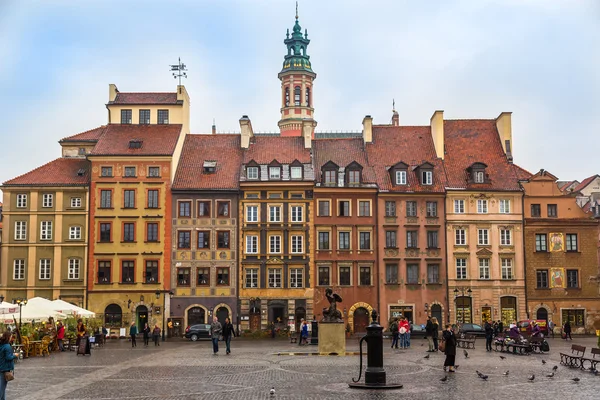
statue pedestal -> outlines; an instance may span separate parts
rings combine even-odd
[[[318,350],[321,355],[337,355],[344,356],[346,353],[346,343],[344,322],[320,322],[318,332]]]

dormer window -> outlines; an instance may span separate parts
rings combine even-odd
[[[469,183],[477,183],[479,184],[488,183],[488,178],[486,172],[487,165],[483,163],[477,162],[473,164],[468,168],[467,167],[467,171],[469,178]]]
[[[484,178],[485,176],[484,172],[480,171],[478,171],[474,173],[474,179],[475,183],[484,183]]]
[[[248,180],[256,180],[260,179],[260,169],[258,164],[253,160],[251,160],[246,166],[246,176]]]
[[[281,180],[281,168],[282,170],[281,164],[278,163],[277,160],[273,160],[269,165],[268,169],[269,175],[269,180]]]
[[[294,162],[290,164],[290,178],[294,180],[299,180],[303,179],[303,165],[297,160],[294,161]]]
[[[433,172],[431,171],[421,171],[422,180],[421,181],[423,185],[432,185],[433,183]]]
[[[322,166],[322,181],[325,186],[337,186],[337,174],[339,167],[333,162],[330,161]]]
[[[160,124],[169,124],[169,110],[158,110],[157,113],[157,123]]]
[[[407,183],[407,171],[405,170],[397,170],[395,173],[395,181],[396,185],[406,185]]]
[[[389,169],[390,177],[391,182],[396,186],[401,185],[407,185],[407,175],[408,165],[403,162],[400,162],[393,166]]]
[[[351,164],[346,167],[346,182],[348,186],[358,186],[361,182],[361,178],[362,166],[356,162],[352,162]]]
[[[135,139],[129,141],[129,148],[132,149],[140,149],[142,146],[142,140]]]
[[[203,170],[205,174],[210,174],[215,173],[216,169],[216,166],[217,162],[215,161],[204,161],[203,166]]]

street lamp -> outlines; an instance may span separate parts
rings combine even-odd
[[[465,295],[466,292],[470,298],[472,291],[470,288],[461,287],[460,290],[457,288],[454,289],[455,299],[458,297],[458,294],[460,291],[462,300],[461,301],[461,312],[462,310],[461,317],[461,323],[465,323],[465,316],[464,318],[465,312],[465,303],[464,299]]]
[[[161,291],[157,289],[155,293],[156,299],[159,300],[160,298],[161,293],[164,293],[163,300],[163,319],[162,323],[163,321],[162,327],[163,325],[162,332],[162,339],[163,343],[166,339],[165,338],[166,320],[165,322],[166,308],[166,294],[168,293],[170,298],[172,298],[174,294],[172,291],[169,291],[165,290]]]
[[[19,332],[21,332],[22,322],[22,307],[26,305],[27,305],[27,301],[28,300],[19,298],[20,299],[16,299],[15,303],[19,306]]]

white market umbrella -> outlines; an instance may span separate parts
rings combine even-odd
[[[34,320],[44,321],[51,317],[55,319],[63,319],[68,316],[54,309],[51,301],[40,297],[36,297],[27,301],[26,305],[22,306],[21,313],[21,320],[27,322]],[[0,321],[9,319],[13,320],[13,315],[3,314],[5,315],[0,315]],[[17,310],[14,316],[15,318],[19,318],[19,311],[17,305]]]
[[[2,302],[1,304],[0,302],[0,315],[3,314],[10,314],[8,315],[18,314],[19,310],[19,306],[16,304],[14,304],[6,302]]]
[[[67,302],[63,300],[58,299],[51,302],[55,310],[65,314],[72,314],[84,317],[95,317],[95,313]]]

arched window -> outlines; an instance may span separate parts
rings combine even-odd
[[[307,107],[310,107],[310,88],[308,87],[306,87],[305,92],[305,103]]]
[[[120,306],[116,304],[109,304],[105,309],[105,324],[111,326],[122,326],[122,310]]]
[[[286,87],[285,90],[285,106],[288,107],[290,103],[290,94],[289,87]]]
[[[301,90],[300,86],[296,86],[294,90],[295,105],[298,106],[302,105],[301,104]]]

